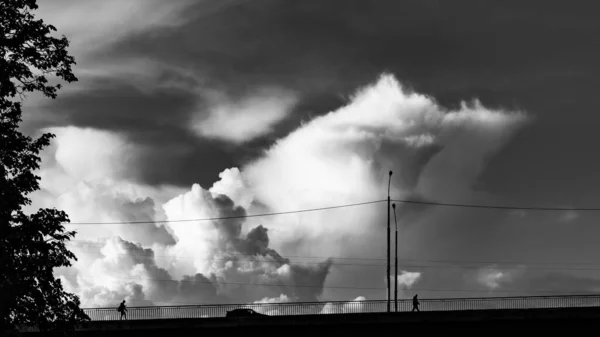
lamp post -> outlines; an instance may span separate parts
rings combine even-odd
[[[397,282],[398,274],[398,230],[396,213],[396,209],[395,204],[391,204],[394,210],[395,228],[395,279],[394,277],[395,285],[395,293],[394,298],[395,308],[395,312],[398,312],[398,280]]]
[[[390,188],[392,172],[390,169],[389,174],[388,186],[387,207],[387,310],[388,314],[391,310],[390,305],[391,296],[390,295],[390,286],[391,288],[390,281],[391,283],[390,276],[390,201],[391,203],[390,194]]]

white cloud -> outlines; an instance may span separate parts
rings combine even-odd
[[[137,149],[115,134],[74,128],[55,130],[59,136],[42,170],[44,193],[38,197],[68,211],[74,221],[123,221],[130,218],[164,218],[173,220],[238,216],[251,213],[293,210],[382,199],[386,196],[388,169],[407,174],[411,179],[396,180],[392,193],[398,197],[418,194],[426,198],[458,201],[472,194],[471,187],[485,166],[487,158],[500,148],[525,121],[524,115],[486,109],[479,104],[465,105],[455,111],[446,111],[425,95],[405,92],[395,78],[385,75],[375,83],[360,90],[346,106],[304,124],[287,136],[279,140],[260,158],[244,167],[225,170],[220,175],[220,180],[207,190],[196,184],[187,190],[143,186],[130,181],[131,166]],[[328,296],[323,291],[330,281],[337,287],[350,279],[365,280],[363,286],[381,286],[382,277],[365,277],[364,269],[331,268],[331,262],[297,264],[279,255],[312,256],[376,256],[383,252],[380,244],[384,214],[383,203],[356,207],[272,217],[217,221],[169,223],[165,229],[174,242],[161,242],[159,232],[148,233],[142,244],[156,253],[152,265],[132,262],[115,253],[141,250],[119,242],[94,254],[101,254],[100,262],[95,263],[93,253],[81,253],[84,258],[75,270],[82,280],[69,279],[71,285],[91,303],[107,303],[125,295],[137,300],[164,303],[187,300],[157,295],[156,285],[143,279],[159,269],[174,280],[187,280],[179,285],[187,292],[210,283],[215,287],[212,299],[233,298],[250,302],[266,298],[286,297],[301,300],[316,300]],[[121,236],[127,241],[139,242],[140,232],[133,227],[90,226],[82,229],[82,239]],[[504,271],[486,273],[480,280],[492,287],[508,279]],[[403,272],[397,281],[405,287],[411,287],[421,278],[419,273]],[[420,165],[419,155],[432,149],[436,150],[429,160]],[[110,281],[109,277],[133,280],[129,283]],[[243,287],[247,283],[272,285],[263,287]],[[148,195],[154,202],[154,208],[143,202]],[[282,284],[311,285],[311,287],[277,286]],[[407,239],[405,248],[420,244]],[[358,303],[341,310],[358,310]]]
[[[508,213],[516,217],[523,218],[527,216],[529,214],[526,211],[522,210],[512,210]]]
[[[426,198],[457,201],[472,194],[471,187],[484,167],[488,158],[504,144],[526,119],[522,114],[487,109],[476,102],[471,105],[464,104],[458,111],[446,111],[427,96],[406,92],[393,76],[384,75],[377,82],[358,91],[347,105],[306,123],[272,146],[265,155],[242,169],[246,183],[253,191],[255,200],[274,210],[291,210],[384,199],[386,194],[388,170],[394,169],[396,182],[391,194],[397,197],[418,194]],[[377,230],[382,220],[381,206],[373,205],[343,209],[286,216],[285,220],[267,219],[269,227],[274,229],[273,238],[278,244],[293,243],[295,253],[325,255],[370,255],[373,251],[373,246],[356,247],[357,242],[372,242],[380,237]],[[422,164],[418,161],[420,153],[437,149],[431,159]],[[398,172],[415,172],[411,181],[400,181]]]
[[[401,271],[399,276],[398,277],[397,281],[399,286],[403,286],[407,288],[409,288],[413,286],[421,277],[421,272],[415,272]]]
[[[495,266],[490,266],[478,270],[476,274],[476,281],[481,284],[485,286],[491,290],[497,289],[503,285],[512,282],[523,270],[523,268],[513,268],[509,269],[505,268],[499,268]]]
[[[135,153],[132,147],[116,134],[106,131],[100,131],[93,129],[70,127],[63,127],[59,128],[50,128],[46,130],[56,135],[56,137],[53,142],[56,146],[55,159],[57,163],[70,177],[76,181],[100,181],[107,177],[122,178],[125,172],[131,170],[132,164],[132,158],[130,154]]]
[[[32,205],[25,210],[31,213],[41,207],[54,207],[66,211],[72,222],[108,222],[151,221],[164,218],[160,205],[181,190],[172,186],[149,187],[132,182],[128,179],[135,168],[132,154],[136,154],[136,148],[130,145],[118,135],[110,132],[72,127],[63,127],[44,130],[57,134],[51,146],[42,152],[42,166],[38,173],[41,177],[40,186],[41,190],[32,194]],[[77,239],[92,239],[116,235],[128,240],[150,244],[172,242],[170,235],[160,226],[144,224],[120,225],[85,225],[73,227],[78,233]]]
[[[213,195],[215,197],[220,194],[228,196],[235,204],[244,208],[249,208],[254,198],[252,191],[248,188],[247,184],[244,180],[242,174],[238,168],[231,168],[223,170],[219,175],[219,180],[213,184],[213,185],[209,190]]]
[[[360,296],[351,301],[345,302],[337,302],[335,303],[329,302],[325,304],[320,312],[322,314],[333,314],[352,313],[356,313],[367,312],[366,307],[363,302],[367,300],[364,296]]]
[[[258,301],[253,302],[255,303],[282,303],[291,302],[290,298],[285,294],[281,294],[280,296],[271,298],[266,297]]]
[[[259,225],[246,231],[245,237],[241,229],[247,225],[242,217],[247,213],[245,209],[234,204],[232,200],[221,194],[214,194],[196,184],[191,190],[165,203],[163,207],[168,220],[203,218],[225,218],[200,222],[194,225],[188,222],[173,222],[166,224],[177,243],[165,249],[169,254],[179,256],[183,255],[197,257],[191,260],[172,259],[165,267],[175,278],[185,274],[198,273],[215,275],[218,281],[237,284],[262,284],[285,285],[276,287],[254,287],[251,292],[242,287],[225,285],[219,289],[224,294],[236,299],[273,297],[282,294],[304,301],[314,301],[321,292],[324,281],[329,271],[330,261],[307,265],[292,264],[270,247],[270,240],[267,228]],[[314,285],[308,288],[294,286],[305,283]]]
[[[265,135],[272,131],[274,125],[287,117],[298,100],[295,94],[281,89],[262,89],[237,101],[232,100],[220,94],[207,95],[208,105],[207,111],[200,111],[194,115],[191,125],[192,129],[201,137],[220,139],[237,144],[243,143]]]
[[[401,270],[399,274],[397,280],[393,272],[390,280],[392,284],[391,293],[392,299],[394,296],[394,288],[395,290],[394,282],[397,282],[398,286],[398,297],[401,298],[405,297],[406,290],[410,289],[420,280],[422,276],[422,272],[413,272]],[[383,282],[387,285],[387,279],[388,278],[384,277]]]
[[[507,277],[507,274],[501,271],[495,270],[490,270],[483,272],[480,274],[479,281],[486,286],[492,289],[499,287],[501,281]]]
[[[219,297],[213,280],[198,274],[184,277],[178,280],[173,279],[169,273],[156,265],[153,251],[123,240],[118,237],[106,239],[79,243],[72,248],[79,258],[72,267],[56,271],[62,278],[67,280],[70,288],[80,296],[83,307],[112,306],[124,299],[136,306],[151,304],[155,302],[164,303],[194,303],[211,302],[218,301]]]
[[[167,224],[170,230],[178,241],[176,246],[172,247],[168,250],[169,254],[177,256],[182,255],[206,257],[191,261],[175,261],[172,263],[177,263],[177,273],[181,275],[186,274],[190,274],[198,272],[203,273],[207,272],[210,264],[209,257],[213,254],[216,247],[219,233],[217,228],[215,228],[211,222],[200,222],[193,225],[184,222],[182,223],[173,223]],[[178,196],[164,204],[163,207],[168,220],[175,220],[203,218],[211,218],[219,215],[218,210],[210,202],[213,196],[196,184],[195,184],[190,191]]]
[[[559,218],[559,222],[563,222],[566,223],[571,222],[579,218],[580,214],[578,212],[571,210],[569,210],[562,213]]]
[[[317,288],[295,289],[294,284],[305,282],[316,284],[323,283],[331,263],[304,266],[292,265],[269,247],[269,239],[266,228],[259,225],[242,232],[243,218],[221,221],[171,223],[164,227],[153,223],[132,224],[82,225],[74,227],[78,231],[77,240],[69,244],[80,260],[69,271],[62,271],[65,276],[72,274],[68,286],[82,297],[85,306],[108,305],[122,297],[137,303],[187,303],[195,298],[199,301],[207,298],[181,297],[181,293],[206,285],[206,274],[215,277],[208,282],[225,297],[219,297],[221,302],[233,298],[253,301],[259,298],[296,298],[314,301],[322,289]],[[126,153],[135,153],[138,149],[128,145],[118,135],[96,130],[73,128],[59,128],[51,130],[57,134],[56,142],[42,154],[45,158],[39,174],[44,178],[41,185],[42,190],[35,194],[33,207],[55,207],[67,211],[73,222],[107,222],[150,221],[163,219],[176,220],[246,214],[245,210],[235,205],[225,195],[232,195],[240,204],[248,205],[251,201],[243,184],[239,184],[240,173],[237,169],[225,170],[209,192],[196,184],[186,193],[177,188],[144,186],[128,181],[130,167],[123,163]],[[158,277],[179,282],[179,290],[167,289],[152,280]],[[228,282],[235,284],[288,284],[291,286],[255,288],[229,286]],[[151,254],[150,262],[139,261],[127,254]],[[240,260],[240,254],[250,254]],[[207,299],[216,299],[214,294]]]

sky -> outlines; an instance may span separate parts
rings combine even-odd
[[[600,46],[594,42],[600,31],[594,2],[534,1],[481,2],[477,1],[255,0],[147,0],[109,1],[40,0],[37,15],[71,40],[70,52],[77,60],[74,70],[80,81],[65,86],[54,101],[33,95],[25,103],[22,131],[32,136],[51,131],[57,136],[42,154],[41,189],[32,196],[32,208],[55,207],[66,211],[78,236],[68,245],[79,258],[72,267],[56,270],[66,289],[79,295],[84,307],[114,306],[125,298],[130,306],[175,304],[374,300],[386,298],[386,202],[311,212],[244,218],[239,216],[316,208],[385,200],[390,169],[392,199],[509,206],[556,207],[561,211],[502,210],[397,204],[399,269],[400,298],[428,298],[595,293],[600,290],[599,213],[572,210],[600,206],[597,148],[598,100]],[[179,221],[220,217],[228,219],[201,221]]]

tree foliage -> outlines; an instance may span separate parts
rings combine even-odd
[[[23,209],[32,203],[28,195],[39,189],[39,177],[34,174],[40,163],[39,153],[51,140],[53,134],[45,134],[36,139],[24,135],[18,129],[22,119],[22,102],[29,93],[38,92],[55,99],[61,84],[50,84],[59,80],[72,82],[77,80],[71,68],[75,61],[67,52],[68,40],[63,36],[59,38],[52,35],[56,28],[34,17],[33,12],[37,7],[36,0],[0,0],[0,255],[0,306],[3,331],[21,325],[34,325],[43,330],[64,329],[89,319],[79,307],[79,299],[74,295],[64,291],[59,279],[55,278],[53,271],[56,267],[70,266],[75,255],[66,248],[65,243],[76,235],[74,231],[66,231],[63,223],[70,221],[65,213],[56,209],[41,209],[33,214],[25,214]]]

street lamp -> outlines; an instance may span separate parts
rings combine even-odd
[[[391,283],[390,276],[390,201],[391,203],[390,194],[390,188],[392,172],[390,169],[389,174],[388,186],[387,207],[387,312],[389,313],[391,308],[390,307],[390,298],[391,300],[390,291],[390,281]]]
[[[398,312],[398,279],[397,281],[398,275],[398,230],[396,213],[396,209],[395,204],[391,204],[394,210],[395,228],[395,281],[395,312]]]

